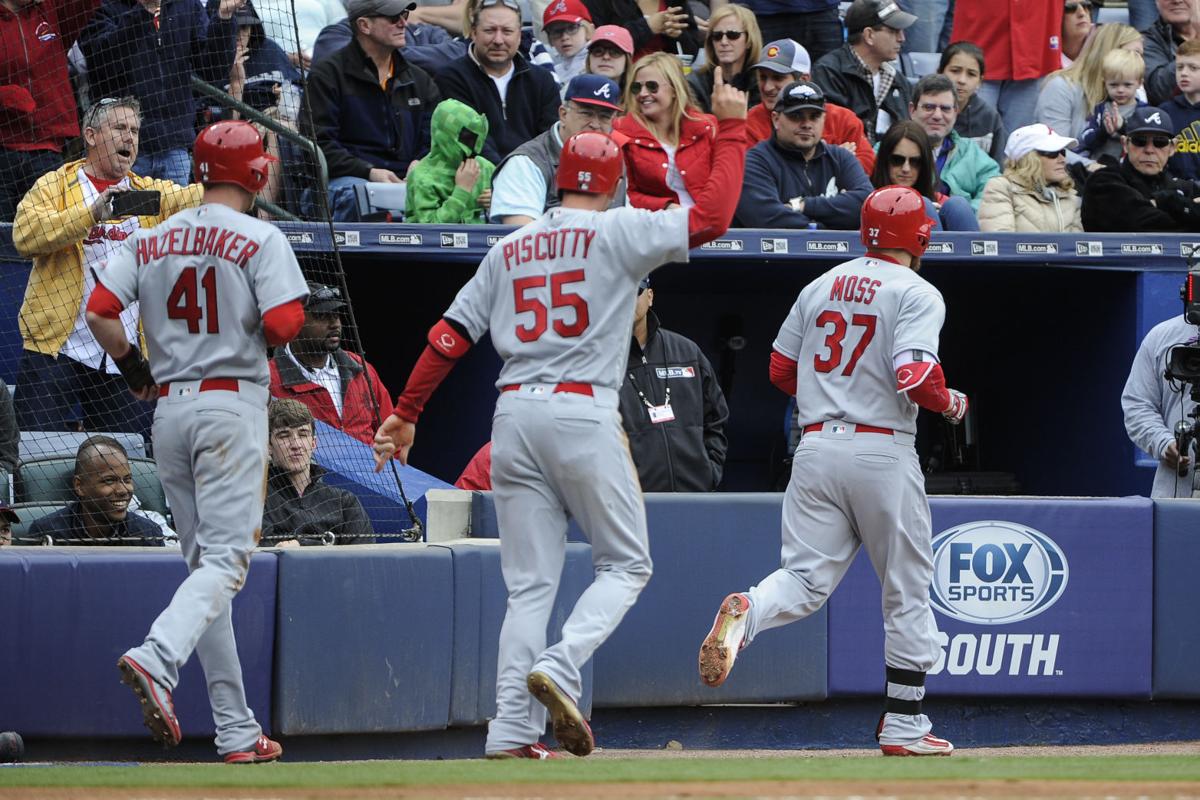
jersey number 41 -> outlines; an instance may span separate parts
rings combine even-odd
[[[202,308],[199,302],[199,297],[196,267],[188,267],[184,269],[175,283],[167,299],[167,316],[171,319],[186,321],[188,333],[198,335],[201,331],[201,318],[205,323],[205,333],[216,334],[219,330],[216,277],[217,270],[215,266],[209,266],[199,281],[199,287],[204,292],[204,304]]]

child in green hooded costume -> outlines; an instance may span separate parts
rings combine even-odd
[[[489,126],[487,118],[458,100],[448,99],[438,104],[431,117],[431,151],[408,171],[405,222],[478,224],[486,222],[486,213],[480,203],[480,195],[486,191],[489,195],[495,165],[479,155],[487,138]]]

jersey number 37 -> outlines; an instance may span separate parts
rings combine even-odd
[[[844,353],[843,342],[848,334],[848,327],[861,328],[862,332],[840,374],[850,376],[875,335],[877,320],[876,315],[860,314],[853,314],[848,325],[845,315],[835,310],[825,310],[816,319],[816,326],[826,332],[824,345],[826,354],[814,353],[814,369],[821,373],[830,373],[842,364]]]
[[[526,343],[538,340],[545,332],[549,324],[560,337],[567,338],[578,337],[587,329],[589,322],[588,304],[580,295],[564,288],[569,284],[585,281],[585,274],[583,268],[551,274],[518,278],[513,281],[514,301],[516,314],[528,312],[533,314],[532,324],[516,326],[515,332],[518,339]],[[530,294],[531,290],[545,287],[549,281],[551,305],[549,309],[539,298]],[[573,309],[556,315],[552,322],[549,321],[550,309]]]

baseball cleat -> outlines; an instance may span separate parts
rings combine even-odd
[[[527,686],[530,693],[550,712],[554,735],[561,746],[570,753],[582,757],[591,753],[595,745],[591,729],[573,700],[545,673],[533,670],[527,677]]]
[[[744,593],[732,593],[725,598],[715,618],[712,628],[702,644],[699,655],[699,672],[704,683],[713,687],[721,686],[730,674],[738,653],[743,646],[750,602]]]
[[[130,687],[138,697],[142,708],[144,724],[150,731],[154,739],[167,747],[177,746],[181,740],[181,731],[175,714],[171,692],[156,681],[144,668],[128,655],[124,655],[118,659],[117,665],[122,674],[122,682]]]
[[[227,753],[224,757],[225,764],[245,764],[270,762],[278,760],[283,752],[282,746],[277,742],[268,738],[264,735],[260,735],[251,750]]]
[[[914,743],[902,745],[893,745],[881,744],[880,748],[884,756],[950,756],[954,751],[954,745],[948,741],[927,733],[923,738]]]
[[[491,760],[524,759],[535,759],[539,760],[562,759],[562,755],[550,750],[540,743],[488,753],[484,757]]]

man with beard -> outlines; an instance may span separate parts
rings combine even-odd
[[[14,248],[34,261],[19,318],[24,350],[16,384],[20,389],[14,401],[18,425],[22,431],[78,429],[80,422],[84,430],[150,433],[150,405],[132,399],[114,363],[104,353],[87,326],[83,312],[96,284],[96,275],[129,236],[142,227],[152,227],[178,211],[201,203],[201,186],[180,187],[173,182],[137,176],[130,170],[138,155],[141,113],[137,98],[101,99],[84,114],[82,124],[87,156],[43,175],[19,203],[12,231]],[[158,211],[141,217],[114,213],[114,198],[128,190],[152,190],[161,193]],[[135,305],[120,315],[129,341],[136,342],[138,310]],[[77,403],[82,415],[74,414]]]
[[[305,404],[315,418],[368,444],[372,443],[376,426],[393,412],[392,402],[375,369],[360,356],[341,349],[342,322],[339,311],[346,306],[339,289],[309,281],[309,296],[305,306],[305,322],[299,334],[287,345],[278,349],[270,363],[270,390],[273,397],[296,399]]]

